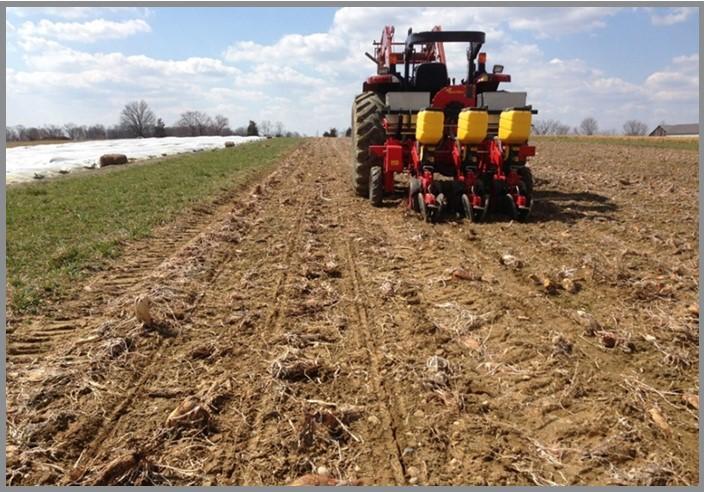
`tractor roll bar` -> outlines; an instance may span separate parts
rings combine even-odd
[[[485,33],[477,31],[442,31],[437,31],[419,32],[409,34],[405,43],[407,51],[413,44],[425,44],[439,42],[454,42],[485,43]]]
[[[445,56],[443,48],[443,42],[465,42],[470,44],[467,51],[468,69],[466,85],[466,96],[471,97],[473,93],[473,83],[475,72],[475,65],[474,61],[485,41],[485,33],[478,31],[442,31],[440,26],[436,26],[432,31],[414,33],[409,29],[408,36],[405,43],[405,55],[404,59],[405,63],[404,78],[407,82],[409,78],[409,67],[411,56],[414,50],[414,45],[420,44],[424,44],[431,47],[431,54],[437,48],[439,52],[441,62],[445,64]]]

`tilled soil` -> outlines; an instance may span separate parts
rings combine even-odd
[[[275,173],[230,201],[212,204],[156,231],[153,238],[129,246],[122,260],[77,288],[75,296],[41,316],[12,319],[7,327],[7,484],[15,484],[538,484],[698,484],[698,265],[697,152],[542,141],[532,165],[537,182],[533,220],[523,225],[498,216],[482,226],[452,219],[438,225],[425,224],[392,198],[379,210],[351,194],[348,139],[307,139],[283,161]],[[137,321],[135,304],[151,303],[149,323]]]

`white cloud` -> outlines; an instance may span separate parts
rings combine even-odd
[[[601,7],[558,8],[552,7],[533,7],[521,8],[517,15],[510,15],[508,22],[511,29],[533,31],[538,37],[553,37],[580,32],[592,31],[606,26],[605,19],[617,13],[621,9]]]
[[[584,116],[593,115],[604,128],[620,128],[625,119],[638,118],[649,123],[675,119],[662,116],[670,111],[685,120],[692,113],[697,120],[698,80],[698,54],[687,54],[674,58],[669,65],[640,80],[627,80],[614,73],[606,73],[580,59],[548,57],[537,42],[513,39],[512,32],[522,31],[522,38],[557,38],[578,31],[598,31],[616,11],[612,9],[573,8],[491,7],[447,9],[434,7],[368,8],[339,8],[328,30],[310,34],[287,33],[269,44],[241,40],[223,50],[222,59],[205,57],[165,59],[116,52],[92,53],[67,47],[64,43],[71,38],[95,36],[82,27],[82,34],[68,34],[56,25],[85,25],[91,22],[53,22],[40,33],[41,21],[33,20],[33,34],[18,35],[17,45],[23,52],[24,69],[7,70],[9,123],[42,124],[63,118],[47,119],[53,110],[59,115],[71,108],[70,119],[77,121],[85,113],[86,122],[114,123],[123,104],[133,99],[146,99],[167,123],[176,120],[180,112],[191,109],[224,113],[236,127],[251,119],[282,120],[288,128],[312,134],[329,127],[348,127],[350,102],[375,67],[363,54],[373,50],[372,41],[379,39],[382,25],[396,25],[396,41],[403,40],[410,25],[420,32],[440,23],[445,30],[484,30],[487,34],[488,63],[504,64],[513,81],[503,89],[528,92],[528,102],[539,110],[539,118],[554,118],[575,126]],[[465,76],[465,45],[446,45],[449,68],[452,77]],[[37,118],[33,121],[17,121],[18,117]]]
[[[18,30],[18,34],[25,39],[30,39],[36,37],[55,39],[63,41],[93,42],[106,39],[116,39],[128,37],[138,33],[151,32],[149,24],[141,19],[133,19],[121,22],[102,19],[97,19],[81,23],[77,22],[55,22],[43,19],[36,23],[29,21],[23,23]]]
[[[107,15],[123,15],[145,17],[151,15],[151,10],[143,7],[6,7],[7,14],[20,18],[37,17],[49,17],[73,20],[99,17]]]
[[[654,72],[645,79],[644,87],[653,101],[658,101],[662,103],[673,102],[684,102],[691,101],[696,104],[699,90],[699,54],[693,54],[691,55],[682,55],[674,58],[671,65],[665,70]]]
[[[661,13],[664,9],[649,8],[648,11],[651,13],[650,18],[653,25],[662,26],[668,26],[683,22],[689,18],[693,14],[698,11],[696,7],[678,7],[674,8],[666,9],[665,13]]]

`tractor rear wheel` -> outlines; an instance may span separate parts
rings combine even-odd
[[[367,197],[369,193],[370,175],[370,170],[373,164],[380,164],[380,158],[369,153],[369,145],[383,145],[385,138],[385,133],[382,123],[384,102],[381,96],[374,92],[368,91],[357,96],[353,103],[351,115],[352,141],[353,188],[358,196]]]
[[[384,190],[384,177],[382,168],[379,166],[374,166],[370,168],[369,181],[369,197],[371,204],[375,207],[379,207],[382,205]]]

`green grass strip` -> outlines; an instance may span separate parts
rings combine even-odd
[[[51,180],[14,185],[7,188],[7,265],[10,306],[16,313],[37,311],[43,300],[63,295],[71,285],[89,271],[100,269],[108,259],[119,257],[123,242],[147,237],[154,227],[174,219],[179,212],[212,199],[272,166],[302,140],[291,138],[277,138],[240,145],[234,148],[175,156],[152,163],[136,164]]]

